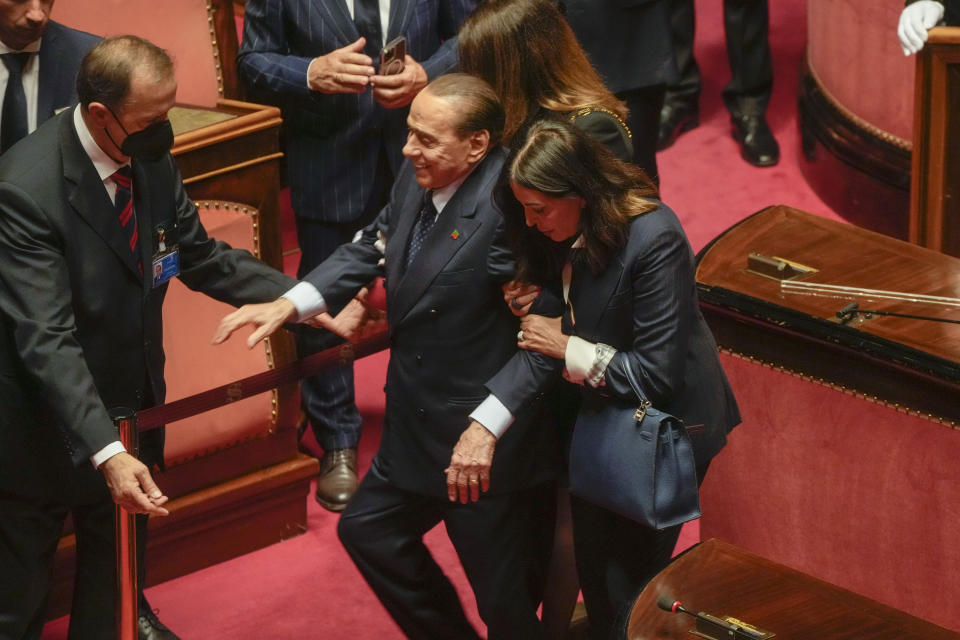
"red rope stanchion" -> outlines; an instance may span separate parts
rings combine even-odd
[[[119,430],[121,443],[133,456],[139,453],[139,432],[157,428],[171,422],[189,417],[293,382],[349,360],[366,356],[386,348],[389,343],[388,332],[381,332],[357,344],[341,345],[273,369],[160,406],[147,409],[138,414],[130,409],[118,408],[110,411],[110,416]],[[115,515],[117,582],[117,640],[136,640],[138,636],[138,598],[135,514],[130,514],[120,506],[116,506]]]
[[[275,388],[315,374],[327,368],[351,360],[363,357],[384,349],[389,345],[389,334],[384,331],[356,344],[346,344],[326,350],[276,368],[160,406],[143,410],[138,415],[138,427],[141,432],[160,427],[168,423],[183,419]]]

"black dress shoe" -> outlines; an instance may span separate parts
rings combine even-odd
[[[142,609],[139,611],[138,624],[139,629],[138,634],[138,640],[180,640],[180,638],[161,622],[152,610],[148,609]]]
[[[741,144],[741,155],[748,163],[760,167],[764,167],[776,165],[779,159],[779,146],[763,115],[742,115],[740,116],[731,116],[733,131],[733,137]]]
[[[661,110],[658,134],[657,150],[663,150],[672,145],[681,134],[694,128],[699,125],[699,118],[698,107],[694,105],[675,104],[665,103]]]
[[[353,496],[358,486],[357,463],[357,450],[353,448],[327,451],[322,458],[317,483],[315,498],[320,505],[329,510],[335,512],[341,512]]]

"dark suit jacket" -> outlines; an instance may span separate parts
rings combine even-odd
[[[387,110],[375,102],[370,89],[361,94],[321,94],[307,89],[307,70],[313,57],[328,54],[357,40],[359,35],[343,0],[249,0],[246,6],[243,40],[238,55],[238,70],[256,100],[282,106],[285,121],[287,170],[293,207],[298,215],[314,220],[348,222],[360,217],[369,198],[382,144],[395,175],[402,163],[401,149],[405,140],[407,108]],[[456,34],[460,25],[476,4],[475,0],[392,0],[386,42],[403,33],[407,39],[408,53],[424,67],[430,79],[454,69],[456,62]]]
[[[960,0],[944,0],[945,8],[945,14],[944,19],[947,26],[960,26]]]
[[[344,245],[304,279],[315,286],[334,310],[345,304],[359,288],[384,271],[376,265],[383,256],[374,245],[378,237],[386,238],[385,268],[388,322],[391,336],[391,356],[387,374],[385,428],[376,463],[392,484],[404,489],[434,496],[446,496],[444,469],[448,466],[454,444],[469,423],[468,416],[491,390],[518,419],[497,443],[491,474],[491,492],[511,491],[550,479],[557,459],[553,432],[538,421],[540,390],[552,377],[554,365],[548,358],[515,348],[519,324],[502,301],[501,284],[513,277],[514,265],[505,241],[502,219],[491,203],[490,194],[505,159],[501,149],[490,152],[445,207],[416,260],[404,274],[402,267],[409,237],[424,200],[424,190],[417,185],[411,163],[406,164],[397,179],[390,202],[374,222],[364,229],[360,241]]]
[[[39,75],[37,105],[37,127],[54,115],[77,102],[76,79],[83,57],[101,39],[97,36],[67,27],[53,21],[49,21],[41,43],[39,54]]]
[[[76,79],[82,59],[91,48],[101,39],[94,35],[67,27],[53,21],[49,21],[41,43],[39,55],[40,70],[38,92],[37,120],[38,126],[63,109],[77,103]]]
[[[559,4],[565,7],[566,16],[581,45],[609,89],[616,93],[653,85],[674,83],[678,78],[671,47],[669,16],[669,0],[561,0]]]
[[[144,274],[139,273],[103,184],[77,138],[71,109],[49,120],[30,137],[0,158],[0,297],[0,433],[0,490],[63,502],[82,502],[106,497],[104,482],[87,458],[118,437],[106,412],[117,405],[136,409],[164,399],[161,307],[167,286],[152,287],[151,260],[156,248],[155,228],[164,227],[168,244],[180,242],[181,279],[190,287],[232,304],[272,300],[296,282],[262,264],[246,251],[235,250],[206,236],[193,203],[188,199],[171,155],[154,161],[134,163],[134,199]]]
[[[700,312],[695,287],[692,252],[681,226],[672,210],[661,204],[658,208],[634,218],[630,224],[629,238],[626,247],[612,258],[606,270],[596,277],[582,264],[575,267],[570,294],[575,320],[574,333],[591,342],[608,344],[618,351],[606,369],[605,386],[595,389],[587,387],[587,394],[613,395],[634,401],[634,394],[624,374],[623,362],[628,361],[654,407],[680,417],[691,431],[698,466],[708,461],[725,445],[727,433],[741,421],[736,403],[718,358],[715,341]]]

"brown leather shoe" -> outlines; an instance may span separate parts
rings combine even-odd
[[[348,448],[328,451],[322,456],[315,498],[320,505],[333,512],[339,512],[343,510],[356,491],[358,485],[357,464],[357,450]]]

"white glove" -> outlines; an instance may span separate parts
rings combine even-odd
[[[900,16],[897,33],[904,55],[908,56],[921,50],[928,37],[927,31],[933,27],[944,17],[944,4],[933,0],[920,0],[905,7]]]

